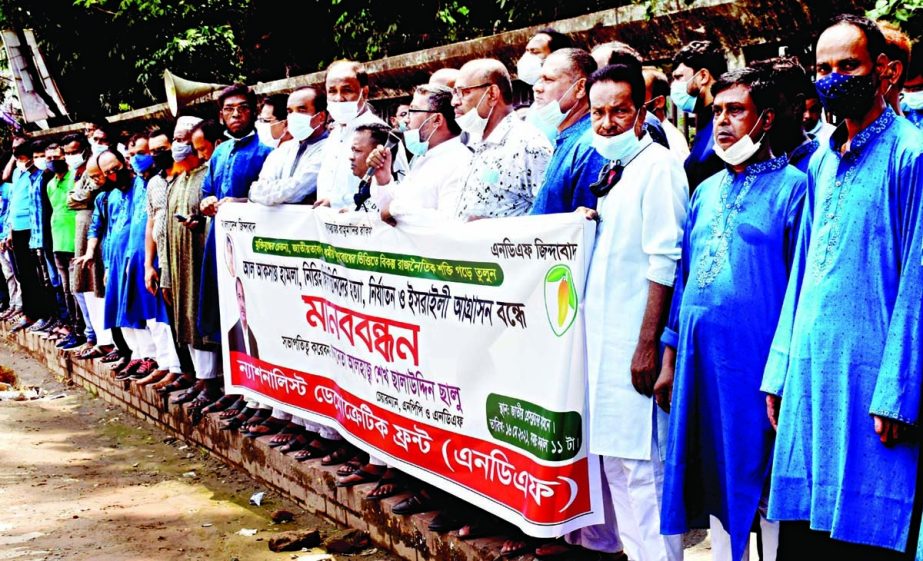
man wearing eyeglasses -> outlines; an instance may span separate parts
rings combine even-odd
[[[547,137],[535,127],[518,119],[513,113],[512,87],[509,73],[502,63],[493,59],[478,59],[466,63],[460,70],[453,93],[452,103],[455,108],[456,122],[469,136],[469,144],[474,154],[468,173],[463,183],[455,214],[459,219],[468,220],[525,215],[532,209],[534,197],[542,183],[552,152],[552,147]]]
[[[217,146],[211,158],[208,171],[203,182],[200,209],[204,215],[214,217],[222,204],[229,201],[246,200],[251,184],[257,179],[271,148],[260,143],[254,131],[257,98],[253,91],[245,85],[235,84],[222,90],[218,99],[221,120],[227,129],[225,134],[230,140]],[[198,327],[202,337],[220,343],[220,322],[218,300],[216,250],[213,221],[206,242],[201,281]]]

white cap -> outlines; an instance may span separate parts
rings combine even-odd
[[[190,130],[203,120],[197,117],[191,116],[182,116],[177,119],[175,128],[174,133],[185,130]]]

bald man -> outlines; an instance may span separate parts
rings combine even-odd
[[[476,59],[465,64],[460,70],[452,100],[458,126],[469,135],[469,146],[473,148],[474,156],[462,188],[455,214],[459,219],[467,220],[525,215],[530,212],[552,154],[552,147],[547,137],[535,127],[518,119],[513,113],[512,85],[509,73],[502,63],[494,59]]]
[[[429,85],[435,85],[444,86],[448,88],[454,88],[460,70],[453,68],[443,68],[436,71],[430,76]]]

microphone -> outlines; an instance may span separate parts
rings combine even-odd
[[[371,182],[377,169],[369,166],[366,172],[361,179],[359,184],[358,189],[353,198],[356,205],[355,211],[359,211],[371,196]],[[384,146],[386,150],[390,151],[400,142],[400,138],[396,136],[393,132],[389,132],[388,139]]]

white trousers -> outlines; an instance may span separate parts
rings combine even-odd
[[[22,306],[22,299],[21,292],[18,280],[16,276],[11,258],[11,252],[4,250],[0,250],[0,269],[6,280],[9,294],[9,303],[10,307],[17,310],[21,310]]]
[[[145,328],[140,329],[134,328],[122,328],[123,335],[129,346],[133,351],[133,358],[153,358],[157,363],[159,370],[167,370],[172,373],[181,373],[180,363],[174,346],[171,326],[167,324],[155,321],[148,320]]]
[[[292,418],[291,414],[285,412],[279,408],[273,407],[272,410],[271,416],[277,419],[285,421],[290,421]]]
[[[214,379],[219,377],[218,366],[219,359],[217,352],[211,351],[207,351],[196,349],[190,344],[188,347],[193,365],[196,372],[196,378],[202,380]]]
[[[627,554],[633,561],[679,561],[683,559],[682,535],[663,536],[660,532],[661,524],[660,519],[664,474],[656,433],[652,439],[651,460],[634,460],[603,456],[603,467],[612,497],[619,533]]]
[[[105,302],[104,298],[97,297],[93,292],[86,292],[84,295],[90,322],[94,329],[97,345],[102,346],[112,345],[114,343],[110,329],[103,329],[104,321],[104,314]]]
[[[617,553],[623,551],[623,545],[621,541],[612,498],[605,471],[602,466],[603,458],[597,456],[600,462],[600,472],[602,503],[604,519],[603,523],[578,529],[564,536],[566,542],[572,545],[579,546],[592,551],[608,553]]]
[[[717,561],[733,561],[733,557],[730,536],[725,530],[721,521],[714,516],[710,516],[710,537],[712,552],[712,560]],[[780,527],[779,523],[769,521],[760,514],[760,533],[762,541],[762,561],[776,561],[779,541],[779,533]],[[750,557],[749,547],[738,561],[749,561]]]

